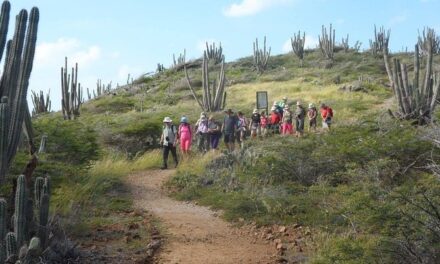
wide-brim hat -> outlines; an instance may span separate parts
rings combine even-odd
[[[254,114],[258,113],[258,109],[254,109],[253,111],[253,115]]]
[[[301,105],[301,102],[299,101],[297,101],[296,105],[299,106]]]
[[[313,103],[309,103],[309,107],[308,105],[309,108],[314,108],[315,107]]]
[[[272,108],[271,106],[271,111],[275,111],[276,109],[276,107],[274,105]]]
[[[169,117],[165,117],[163,121],[165,123],[171,123],[172,121],[173,120]]]

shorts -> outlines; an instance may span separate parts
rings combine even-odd
[[[296,119],[296,129],[298,132],[302,132],[304,129],[304,120],[302,119]]]
[[[235,143],[235,136],[233,132],[227,133],[226,131],[224,134],[224,141],[226,144],[231,143]]]
[[[314,119],[310,119],[309,122],[309,126],[315,128],[316,128],[317,124],[317,121],[315,117]]]

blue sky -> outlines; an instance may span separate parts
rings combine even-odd
[[[172,64],[172,53],[179,54],[186,48],[188,59],[199,57],[202,53],[205,41],[222,43],[227,62],[252,54],[252,43],[256,37],[263,38],[266,34],[268,45],[272,47],[273,54],[285,53],[290,49],[288,39],[299,30],[306,32],[306,46],[315,47],[322,25],[332,23],[336,31],[337,42],[348,33],[350,37],[349,41],[352,46],[359,39],[363,44],[361,49],[368,49],[368,39],[373,38],[373,25],[382,25],[392,30],[390,44],[392,51],[398,51],[405,47],[412,49],[417,39],[418,31],[429,25],[440,32],[440,20],[437,15],[440,8],[440,0],[374,0],[366,1],[344,0],[219,0],[215,1],[201,0],[172,1],[168,0],[157,1],[135,0],[118,1],[90,0],[63,1],[57,0],[12,0],[11,22],[20,9],[38,6],[40,10],[40,21],[36,56],[29,89],[46,91],[51,89],[52,106],[56,111],[60,106],[60,68],[64,63],[64,57],[68,55],[70,66],[75,62],[79,62],[79,80],[83,87],[96,88],[96,79],[101,78],[104,83],[125,84],[128,73],[135,77],[144,73],[155,71],[158,61],[166,67]],[[10,24],[10,34],[14,30]]]

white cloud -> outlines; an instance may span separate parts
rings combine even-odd
[[[404,23],[408,18],[407,14],[406,13],[402,13],[402,14],[397,15],[391,18],[390,19],[388,22],[388,26],[391,27],[393,27],[400,24]]]
[[[318,39],[313,37],[314,36],[306,35],[305,38],[305,45],[304,43],[305,49],[312,49],[316,48],[319,44],[319,40]],[[292,52],[291,39],[289,39],[285,41],[282,47],[282,51],[285,53]]]
[[[223,15],[231,17],[238,17],[254,15],[264,10],[274,6],[280,5],[284,5],[293,2],[293,0],[243,0],[239,3],[234,3],[227,7],[223,11]]]
[[[53,42],[44,42],[37,45],[36,49],[35,60],[34,64],[36,68],[50,68],[55,66],[60,67],[64,64],[64,57],[68,57],[69,61],[72,63],[78,62],[79,66],[87,68],[94,62],[101,58],[101,47],[94,45],[88,47],[84,45],[78,40],[74,38],[66,39],[68,38],[61,38]]]

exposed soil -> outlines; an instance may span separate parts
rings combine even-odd
[[[162,224],[166,239],[154,261],[158,263],[252,263],[275,263],[280,260],[277,255],[276,245],[264,237],[250,231],[249,227],[245,228],[235,227],[218,217],[218,213],[207,208],[190,203],[176,201],[168,197],[162,189],[162,185],[172,176],[173,170],[162,171],[158,170],[154,170],[130,175],[127,183],[132,187],[135,206],[139,209],[148,211],[158,218]]]

